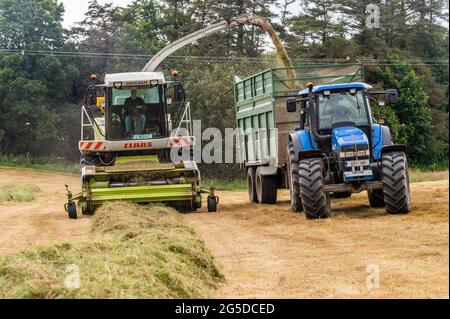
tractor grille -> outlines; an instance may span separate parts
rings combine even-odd
[[[366,180],[372,178],[373,174],[370,168],[370,155],[369,146],[366,144],[355,144],[357,145],[347,146],[341,147],[339,156],[340,162],[342,168],[343,176],[344,180],[348,181],[359,180],[363,179]]]

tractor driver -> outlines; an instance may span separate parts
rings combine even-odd
[[[343,122],[353,122],[353,113],[351,109],[349,109],[345,100],[345,97],[335,95],[332,101],[329,112],[330,112],[332,118],[332,122],[334,123]]]
[[[137,96],[138,90],[134,88],[131,91],[131,96],[126,99],[124,105],[122,109],[122,117],[125,118],[125,126],[126,136],[131,135],[133,130],[132,124],[134,123],[134,130],[141,132],[145,130],[146,119],[145,115],[141,113],[142,108],[145,103],[143,99]]]

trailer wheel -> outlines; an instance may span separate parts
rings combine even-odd
[[[287,170],[289,185],[288,184],[289,190],[291,203],[291,207],[294,212],[301,212],[303,209],[301,200],[300,195],[299,183],[298,168],[298,161],[295,155],[294,146],[291,140],[288,145],[288,158],[289,158]]]
[[[376,208],[385,207],[383,192],[383,190],[381,189],[377,189],[373,190],[367,190],[369,202],[371,207]]]
[[[71,219],[77,219],[77,211],[75,202],[71,202],[66,204],[66,210],[68,214],[68,218]]]
[[[252,203],[258,203],[258,200],[256,192],[255,175],[255,171],[257,170],[253,167],[249,167],[247,171],[247,186],[249,198]]]
[[[323,174],[323,161],[319,158],[311,158],[307,159],[301,160],[299,164],[299,180],[300,196],[302,201],[303,209],[307,218],[310,219],[329,218],[331,214],[331,210],[329,194],[324,191]]]
[[[208,212],[217,212],[217,210],[218,198],[215,196],[208,196],[207,200]]]
[[[256,191],[258,202],[264,204],[276,204],[277,198],[277,176],[271,175],[261,175],[260,168],[259,166],[256,171]]]
[[[388,214],[406,214],[410,212],[411,208],[410,191],[408,168],[406,156],[404,152],[392,152],[383,154],[382,159],[382,177],[384,201]]]

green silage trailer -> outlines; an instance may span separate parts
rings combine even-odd
[[[289,68],[272,68],[238,81],[234,84],[234,94],[238,132],[237,151],[241,167],[246,170],[248,191],[250,200],[256,203],[275,204],[277,199],[277,189],[287,188],[288,135],[298,127],[299,113],[288,113],[285,104],[286,98],[298,96],[299,91],[305,87],[311,81],[314,85],[363,81],[364,77],[364,69],[361,63],[347,63],[345,64],[326,64],[297,66]],[[294,70],[296,78],[288,77],[288,71]]]

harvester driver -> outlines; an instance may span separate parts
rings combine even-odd
[[[132,134],[133,130],[140,133],[144,131],[146,123],[146,119],[145,115],[141,113],[142,108],[145,103],[143,99],[137,96],[139,91],[136,89],[131,89],[131,96],[126,99],[124,105],[122,109],[122,117],[125,118],[125,126],[126,136],[128,137]]]

